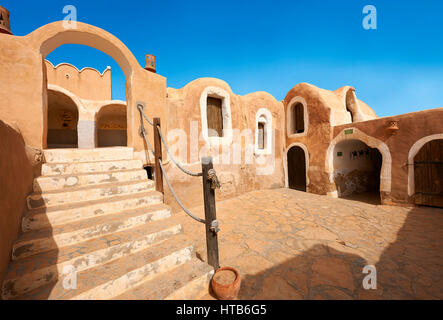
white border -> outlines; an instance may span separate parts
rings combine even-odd
[[[273,149],[272,140],[272,114],[267,108],[261,108],[257,111],[256,115],[255,138],[254,150],[255,154],[260,155],[268,155],[272,153],[272,147]],[[259,149],[258,144],[258,126],[259,122],[264,123],[264,129],[266,138],[265,147],[264,149]]]
[[[309,128],[309,117],[307,107],[307,103],[306,101],[303,97],[297,96],[293,98],[292,98],[288,105],[287,111],[286,114],[287,119],[286,123],[287,129],[287,135],[289,138],[293,138],[297,137],[306,136]],[[303,105],[304,123],[304,132],[300,133],[293,133],[291,129],[293,128],[293,120],[294,122],[293,111],[294,107],[296,103],[300,103]]]
[[[410,149],[408,155],[408,196],[413,196],[415,192],[415,187],[414,164],[414,159],[417,154],[425,144],[433,140],[436,140],[443,139],[443,133],[439,134],[437,134],[426,136],[416,141]]]
[[[310,159],[308,149],[304,144],[297,142],[289,145],[286,149],[283,156],[283,163],[285,178],[285,187],[289,189],[288,172],[287,152],[293,147],[297,146],[303,149],[305,156],[306,177],[306,189],[308,193],[308,187],[310,183],[309,177],[308,174],[310,162]]]
[[[200,99],[201,118],[202,124],[202,133],[203,139],[211,145],[229,144],[232,143],[232,120],[230,102],[230,94],[225,90],[219,87],[211,86],[207,86],[202,92]],[[209,137],[208,133],[207,112],[207,97],[222,98],[223,133],[223,137]]]

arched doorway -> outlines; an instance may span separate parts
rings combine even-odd
[[[97,115],[96,123],[97,133],[97,147],[123,146],[127,146],[127,125],[126,106],[119,104],[111,104],[113,105],[108,105],[101,108]]]
[[[299,146],[292,146],[287,153],[287,159],[288,181],[288,188],[306,192],[307,181],[306,180],[306,160],[305,151]]]
[[[428,206],[443,207],[443,139],[435,139],[437,140],[432,140],[423,145],[414,158],[414,199],[415,204]]]
[[[336,144],[333,153],[333,166],[334,170],[333,177],[336,186],[338,197],[362,201],[374,204],[380,204],[380,179],[383,160],[382,155],[378,149],[369,147],[367,144],[357,139],[347,139]]]
[[[78,107],[74,101],[69,97],[61,92],[48,90],[48,119],[47,142],[47,148],[78,148],[78,134],[77,129],[79,116]]]

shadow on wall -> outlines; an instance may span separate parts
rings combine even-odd
[[[32,190],[33,176],[33,164],[38,156],[33,149],[26,146],[22,136],[19,132],[0,120],[0,284],[3,279],[11,258],[11,250],[13,243],[16,239],[20,229],[21,220],[22,216],[26,210],[26,197]]]
[[[301,299],[443,299],[443,257],[440,253],[443,242],[442,226],[443,210],[434,208],[413,208],[408,214],[406,221],[398,233],[396,240],[383,251],[375,265],[377,272],[377,288],[373,290],[367,290],[363,288],[362,281],[367,274],[363,274],[363,269],[368,263],[362,256],[346,252],[346,247],[341,251],[326,245],[316,245],[281,264],[254,275],[243,276],[239,299],[276,299],[280,300]],[[368,254],[372,254],[369,250],[356,248]]]

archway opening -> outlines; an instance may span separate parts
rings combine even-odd
[[[415,204],[420,205],[439,207],[443,207],[443,139],[438,139],[427,142],[414,157],[414,200]]]
[[[112,104],[101,108],[97,115],[96,125],[97,131],[97,147],[123,146],[127,146],[127,123],[126,106],[117,104]]]
[[[47,144],[47,148],[77,148],[78,142],[77,125],[78,127],[79,114],[77,106],[71,98],[60,92],[48,90],[47,97],[48,95],[48,121]]]
[[[383,158],[378,149],[370,147],[360,140],[345,140],[335,145],[333,162],[334,170],[334,181],[337,191],[339,197],[348,199],[361,201],[373,204],[381,204],[380,193],[380,181],[382,162]]]
[[[108,144],[118,146],[127,145],[127,123],[121,123],[121,119],[126,119],[126,105],[123,112],[119,106],[112,106],[117,104],[124,105],[126,98],[126,81],[124,73],[113,57],[109,56],[101,51],[89,46],[74,44],[66,44],[58,47],[48,55],[44,63],[44,76],[47,81],[47,90],[58,86],[61,91],[67,91],[79,105],[77,114],[78,128],[76,144],[67,144],[63,146],[59,144],[61,148],[93,148],[99,145],[104,146]],[[98,114],[102,106],[109,106],[100,117]],[[98,118],[103,118],[101,124],[102,128],[98,128],[99,124],[95,122]],[[100,142],[96,139],[103,138]],[[48,142],[47,148],[51,147]],[[101,129],[106,130],[104,134]],[[50,103],[48,99],[48,109]],[[112,122],[114,117],[116,122]]]
[[[293,146],[288,150],[287,157],[288,179],[288,188],[292,189],[306,192],[306,188],[307,184],[306,179],[306,160],[305,151],[301,147],[297,146]]]

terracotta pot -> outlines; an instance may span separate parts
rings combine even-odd
[[[236,299],[240,289],[241,279],[240,275],[237,270],[231,267],[222,267],[217,270],[212,278],[211,283],[212,288],[214,292],[218,299],[223,300],[232,300]],[[233,282],[228,284],[223,284],[216,281],[216,275],[222,271],[230,271],[235,274],[235,278]]]

